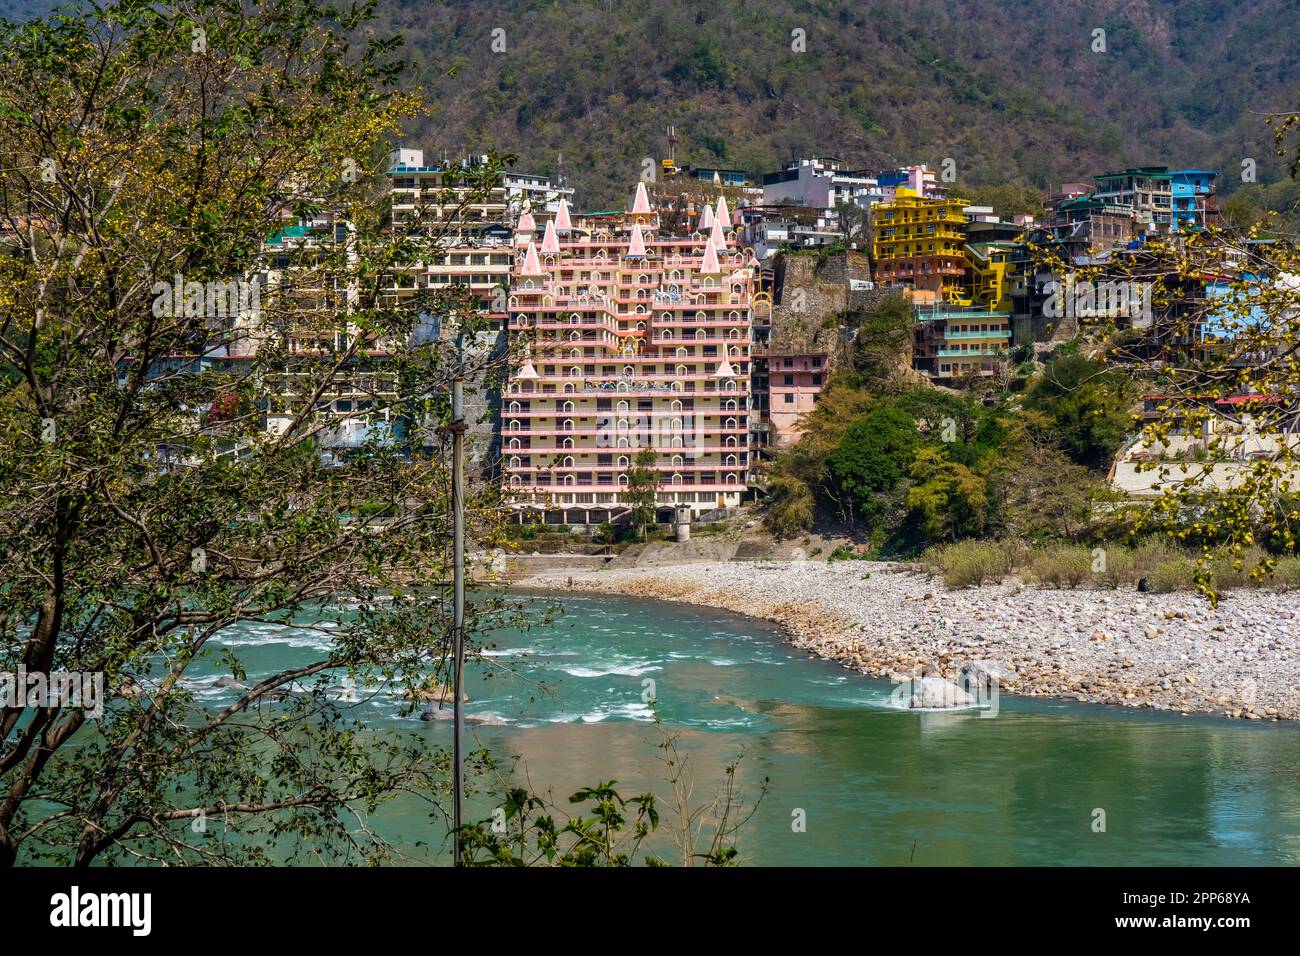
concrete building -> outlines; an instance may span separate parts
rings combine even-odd
[[[1096,188],[1092,195],[1092,199],[1112,205],[1129,206],[1133,211],[1134,224],[1137,235],[1141,237],[1165,234],[1171,230],[1173,215],[1173,198],[1172,181],[1167,167],[1160,166],[1130,168],[1120,171],[1095,176]]]
[[[640,448],[653,449],[658,503],[666,513],[683,506],[695,514],[740,504],[749,476],[750,350],[756,263],[739,245],[724,198],[711,213],[711,228],[684,236],[661,234],[659,218],[641,182],[629,210],[616,216],[563,218],[538,229],[519,223],[509,305],[511,338],[521,354],[513,361],[501,416],[505,485],[512,506],[523,515],[530,512],[555,523],[586,524],[627,518],[629,473]]]
[[[864,208],[883,198],[879,185],[874,177],[865,171],[844,169],[839,161],[831,158],[812,158],[793,161],[780,171],[763,175],[763,201],[766,206],[785,202],[793,205],[831,211],[842,204],[857,205]]]
[[[971,204],[960,198],[924,198],[908,187],[898,187],[895,201],[879,203],[875,209],[874,250],[877,282],[909,285],[915,288],[939,293],[946,301],[962,300],[964,283],[969,263],[965,248],[967,219],[963,211]]]
[[[993,375],[1005,360],[1011,344],[1012,330],[1011,326],[1012,314],[1008,311],[993,311],[977,306],[958,306],[919,297],[915,301],[918,320],[913,358],[914,367],[937,380],[948,380],[968,377]]]
[[[1176,170],[1170,172],[1172,200],[1172,228],[1176,231],[1194,231],[1214,224],[1217,219],[1217,206],[1215,196],[1215,183],[1217,172],[1206,170]]]
[[[938,181],[936,174],[928,168],[926,164],[919,164],[892,169],[878,173],[876,177],[881,201],[892,202],[897,198],[900,187],[909,190],[912,194],[928,199],[942,198],[947,191]]]

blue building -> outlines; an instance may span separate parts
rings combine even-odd
[[[1213,203],[1215,180],[1218,172],[1203,170],[1176,170],[1169,173],[1172,190],[1171,231],[1178,231],[1203,229],[1212,218],[1216,211]]]

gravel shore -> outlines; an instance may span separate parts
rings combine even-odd
[[[955,680],[965,664],[1000,665],[1002,692],[1253,719],[1300,719],[1300,592],[1232,591],[1214,608],[1197,594],[1145,594],[1134,591],[1050,590],[1013,582],[949,591],[940,579],[890,565],[855,561],[732,562],[630,569],[547,571],[516,582],[523,586],[627,594],[723,608],[779,623],[795,646],[869,676],[899,679],[921,667],[925,673]]]

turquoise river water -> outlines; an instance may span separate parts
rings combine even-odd
[[[651,680],[661,715],[694,768],[696,803],[712,795],[727,763],[741,751],[742,800],[751,805],[764,777],[769,789],[738,839],[741,863],[815,865],[1201,865],[1300,864],[1300,731],[1291,726],[1161,714],[1003,695],[993,718],[977,710],[943,713],[908,712],[890,701],[893,687],[797,652],[764,623],[705,609],[620,598],[564,595],[565,613],[552,623],[491,635],[489,678],[479,666],[467,674],[468,714],[482,722],[466,729],[470,745],[486,747],[505,762],[517,754],[533,788],[563,797],[580,786],[615,777],[621,793],[668,792],[649,708],[641,701]],[[308,659],[327,639],[318,632],[249,623],[226,638],[254,678]],[[445,837],[424,808],[399,802],[383,807],[373,825],[413,860],[445,860]],[[377,729],[419,733],[435,746],[450,746],[450,723],[397,717],[398,701],[381,688],[358,688],[357,711]],[[217,705],[231,692],[211,686],[200,677],[199,695]],[[492,803],[480,798],[472,809],[474,818],[487,817]],[[541,620],[544,598],[528,610]]]

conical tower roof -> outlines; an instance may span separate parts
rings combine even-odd
[[[525,256],[525,261],[520,273],[521,275],[530,276],[539,276],[543,274],[535,244],[530,240],[528,244]]]

